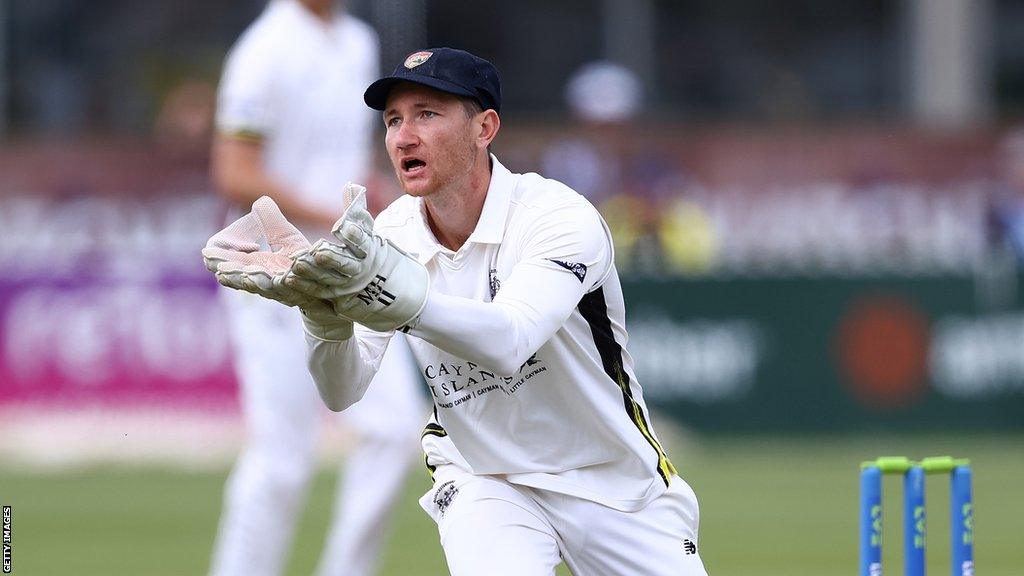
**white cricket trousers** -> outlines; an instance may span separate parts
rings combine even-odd
[[[223,290],[240,386],[240,399],[247,430],[245,445],[225,488],[224,503],[209,574],[216,576],[277,576],[284,568],[301,511],[308,479],[313,471],[318,425],[326,411],[306,366],[306,349],[299,311],[244,292]],[[339,477],[334,515],[316,573],[320,576],[368,576],[375,573],[378,556],[387,535],[386,520],[400,496],[407,470],[419,452],[418,437],[429,410],[406,342],[392,340],[379,371],[363,399],[337,416],[359,433],[358,441],[347,457]]]
[[[640,511],[623,512],[577,497],[512,484],[494,476],[475,476],[450,464],[436,469],[434,486],[420,500],[420,504],[437,523],[442,546],[452,576],[551,576],[562,559],[574,576],[707,576],[698,551],[698,505],[693,490],[679,477],[673,475],[669,489]]]

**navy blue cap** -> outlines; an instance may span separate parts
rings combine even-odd
[[[423,85],[445,92],[474,99],[479,103],[484,110],[491,109],[500,112],[501,95],[500,90],[500,82],[496,68],[488,61],[462,50],[443,47],[423,50],[412,53],[394,71],[391,75],[380,79],[371,84],[364,93],[364,101],[371,108],[383,111],[389,94],[393,87],[401,82],[411,82]]]

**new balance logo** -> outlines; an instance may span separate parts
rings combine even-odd
[[[684,549],[686,555],[691,555],[695,554],[697,549],[696,545],[692,541],[688,539],[684,539],[683,543]]]
[[[587,266],[581,263],[567,262],[554,259],[550,259],[548,260],[568,270],[574,274],[581,283],[584,281],[587,271]]]
[[[365,305],[369,306],[375,301],[380,303],[386,307],[393,303],[395,299],[394,295],[384,289],[384,284],[387,278],[377,274],[375,277],[357,296]]]

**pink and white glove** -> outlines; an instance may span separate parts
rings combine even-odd
[[[285,285],[282,280],[294,262],[294,258],[309,251],[311,245],[299,230],[286,219],[275,202],[264,195],[253,203],[252,210],[211,237],[202,252],[205,265],[215,276],[220,284],[230,288],[250,292],[286,305],[300,307],[305,318],[314,319],[319,328],[314,335],[328,340],[342,340],[352,336],[352,322],[336,314],[330,302],[306,294]]]

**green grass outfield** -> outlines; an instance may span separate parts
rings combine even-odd
[[[974,469],[977,571],[980,576],[1020,576],[1024,571],[1024,435],[912,436],[842,438],[695,438],[667,442],[682,475],[694,486],[701,503],[701,553],[711,575],[821,576],[857,574],[858,463],[862,460],[890,454],[914,457],[947,454],[971,458]],[[205,573],[219,510],[221,490],[227,472],[190,472],[149,468],[109,467],[54,473],[14,471],[0,463],[0,503],[13,506],[13,573],[24,575],[180,575]],[[383,574],[407,576],[446,574],[434,527],[415,501],[428,486],[425,471],[414,471],[397,518],[395,536],[384,562]],[[334,475],[323,471],[315,478],[287,573],[311,574],[328,519]],[[948,483],[929,476],[929,574],[949,574]],[[898,479],[886,480],[886,573],[899,575],[901,514]]]

